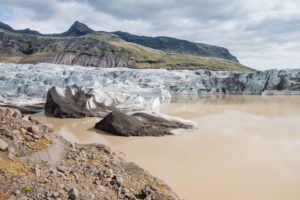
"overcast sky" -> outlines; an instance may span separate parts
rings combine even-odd
[[[226,47],[239,59],[242,64],[259,69],[278,68],[300,68],[300,0],[176,0],[50,0],[0,0],[0,21],[8,24],[17,29],[30,28],[45,33],[56,33],[66,31],[75,20],[81,21],[96,30],[112,31],[121,30],[135,34],[153,36],[170,36],[193,41]]]

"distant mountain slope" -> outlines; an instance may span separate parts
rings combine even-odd
[[[232,55],[230,53],[226,48],[209,45],[199,43],[195,43],[184,40],[168,37],[162,37],[164,36],[156,37],[151,37],[134,35],[126,32],[116,31],[118,32],[112,32],[122,38],[123,40],[152,48],[170,52],[189,54],[199,56],[219,58],[237,62],[239,61]]]
[[[143,68],[187,69],[190,68],[197,69],[201,68],[205,69],[218,70],[243,71],[251,71],[251,69],[242,65],[237,62],[229,60],[214,58],[206,56],[200,56],[186,52],[182,53],[156,49],[126,41],[116,34],[103,32],[97,32],[91,29],[86,25],[76,21],[66,32],[60,34],[44,35],[28,29],[18,31],[5,24],[0,24],[0,62],[25,63],[42,63],[40,62],[73,65],[91,66],[100,67],[120,67]]]
[[[27,28],[27,29],[20,30],[16,30],[11,27],[8,25],[1,22],[0,23],[0,29],[8,31],[15,33],[23,34],[36,35],[42,35],[37,31],[35,31]]]

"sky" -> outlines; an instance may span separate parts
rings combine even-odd
[[[29,28],[44,33],[58,33],[66,31],[75,20],[79,21],[98,31],[115,31],[120,30],[140,35],[153,36],[168,36],[203,43],[226,47],[231,53],[237,57],[242,64],[261,70],[275,68],[300,68],[300,0],[201,0],[50,0],[0,0],[0,20],[16,29]]]

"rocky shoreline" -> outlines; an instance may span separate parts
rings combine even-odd
[[[154,177],[133,163],[127,162],[123,154],[116,151],[107,146],[99,144],[82,145],[78,144],[73,144],[54,134],[51,127],[36,120],[31,116],[27,115],[23,115],[16,109],[0,107],[0,199],[53,199],[57,200],[64,199],[180,199],[165,183]]]

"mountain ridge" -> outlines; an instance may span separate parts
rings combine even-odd
[[[89,66],[102,67],[121,67],[144,68],[166,68],[170,69],[201,68],[216,70],[227,70],[246,71],[253,70],[240,64],[237,60],[226,48],[198,43],[194,43],[184,40],[168,37],[155,37],[139,36],[123,32],[113,32],[95,31],[79,21],[75,21],[69,29],[65,32],[57,34],[42,34],[37,31],[28,29],[20,30],[16,30],[4,23],[0,23],[0,58],[0,62],[33,63],[46,62],[60,64]],[[133,41],[124,37],[124,33],[132,37],[146,39],[145,45],[139,41]],[[157,46],[157,40],[161,41],[162,46]]]
[[[224,59],[236,62],[239,62],[235,56],[231,55],[229,51],[225,48],[201,43],[196,43],[181,39],[164,36],[148,37],[150,36],[140,36],[121,31],[111,32],[117,35],[127,42],[131,42],[135,43],[152,48],[161,50],[165,51],[181,53],[186,53],[194,55],[199,56],[211,57]],[[215,49],[214,52],[207,50],[211,48]]]
[[[0,22],[0,29],[5,29],[3,30],[9,31],[15,33],[23,34],[34,35],[43,35],[37,31],[29,29],[29,28],[18,30],[13,29],[12,27],[4,23]]]

